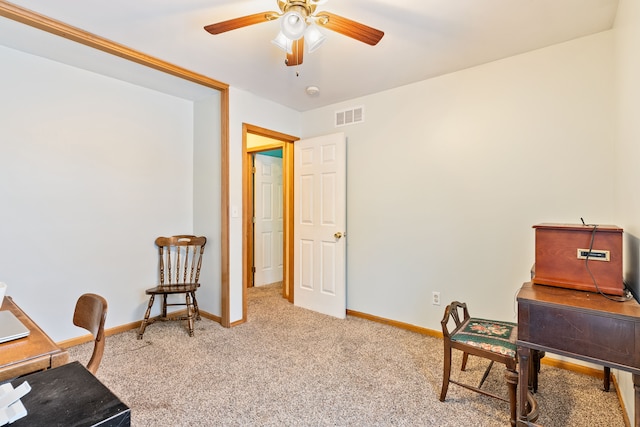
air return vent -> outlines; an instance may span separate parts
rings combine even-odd
[[[345,110],[337,111],[335,117],[335,126],[337,127],[359,123],[364,122],[364,107],[360,106]]]

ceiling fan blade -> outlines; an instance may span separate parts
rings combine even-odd
[[[215,35],[236,29],[256,24],[277,19],[280,15],[276,12],[263,12],[242,17],[236,18],[205,26],[204,29],[208,32]]]
[[[370,45],[375,45],[381,40],[384,35],[384,32],[349,19],[327,12],[321,12],[316,16],[319,18],[317,22],[318,24],[327,28],[328,29],[339,33]]]
[[[303,60],[304,48],[304,36],[299,39],[292,42],[292,54],[287,53],[286,61],[285,62],[287,66],[293,66],[302,64]]]

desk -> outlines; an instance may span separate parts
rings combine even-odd
[[[518,308],[518,348],[519,366],[527,366],[531,357],[531,350],[540,350],[622,370],[632,372],[635,392],[635,426],[640,427],[640,305],[634,300],[623,302],[613,302],[596,293],[524,283],[517,296]],[[525,420],[527,387],[520,387],[518,391],[518,426],[529,426]],[[521,369],[519,373],[519,384],[527,384],[529,373],[527,369]]]
[[[29,336],[0,344],[0,381],[6,380],[30,373],[63,365],[68,362],[68,353],[56,345],[49,336],[20,309],[13,301],[11,297],[5,296],[4,300],[0,309],[12,311],[16,316],[30,331]]]
[[[122,402],[103,384],[81,364],[77,361],[52,369],[31,374],[13,381],[12,384],[15,388],[27,380],[32,390],[20,399],[28,412],[26,416],[14,422],[10,427],[55,426],[76,426],[125,427],[130,426],[131,415],[130,408]]]

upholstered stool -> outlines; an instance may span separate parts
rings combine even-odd
[[[516,424],[517,408],[516,393],[518,380],[516,347],[517,331],[517,324],[508,322],[474,318],[470,318],[466,304],[454,301],[446,308],[444,316],[441,322],[444,341],[444,365],[443,382],[440,397],[441,402],[445,400],[449,383],[453,383],[481,394],[502,400],[510,403],[511,426]],[[489,359],[490,363],[477,387],[466,384],[450,379],[452,349],[463,351],[462,370],[465,370],[469,354]],[[494,362],[504,364],[506,368],[505,376],[509,391],[509,399],[494,394],[481,389]],[[537,389],[537,372],[539,368],[539,353],[534,352],[532,359],[532,366],[527,367],[532,375],[530,389]],[[537,411],[535,400],[529,399],[528,419],[533,422],[537,419]],[[448,325],[452,319],[455,326],[450,333]]]

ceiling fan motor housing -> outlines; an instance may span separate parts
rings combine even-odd
[[[302,14],[305,18],[309,16],[315,12],[317,5],[321,2],[309,0],[303,1],[278,0],[278,5],[280,9],[283,13],[286,13],[294,8]]]
[[[344,17],[324,11],[319,15],[315,15],[317,7],[324,4],[328,0],[276,0],[281,13],[273,11],[262,12],[218,22],[204,27],[207,32],[214,35],[264,22],[281,19],[281,31],[273,42],[277,46],[287,52],[287,65],[298,65],[302,63],[304,47],[305,43],[309,52],[315,51],[326,38],[318,29],[315,24],[328,30],[336,32],[372,46],[376,45],[384,35],[384,32]]]

